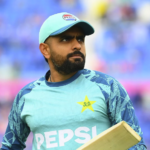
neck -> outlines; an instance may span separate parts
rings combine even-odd
[[[50,78],[47,80],[50,82],[59,82],[64,81],[70,78],[78,72],[69,73],[71,74],[65,75],[61,74],[55,70],[54,71],[51,67],[50,73],[51,71],[50,75]]]

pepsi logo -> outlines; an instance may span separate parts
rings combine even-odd
[[[73,16],[69,14],[65,14],[64,16],[63,14],[63,19],[67,21],[76,21],[76,18]]]

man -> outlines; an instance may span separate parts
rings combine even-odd
[[[23,150],[25,147],[25,142],[30,132],[33,132],[33,150],[75,150],[82,145],[94,137],[110,127],[124,120],[142,137],[142,133],[137,121],[132,104],[125,90],[120,83],[113,78],[100,72],[84,69],[86,52],[85,47],[85,36],[94,33],[94,29],[89,23],[80,20],[74,15],[67,13],[60,13],[49,17],[43,24],[40,30],[39,37],[39,48],[49,65],[50,69],[45,76],[27,85],[19,92],[14,101],[9,117],[9,121],[7,129],[3,139],[1,150]],[[130,150],[146,150],[143,140],[132,148]]]

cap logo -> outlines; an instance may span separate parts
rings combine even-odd
[[[69,14],[65,14],[64,16],[63,14],[63,19],[67,21],[76,21],[76,18],[73,16]]]

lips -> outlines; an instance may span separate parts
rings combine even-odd
[[[73,55],[70,57],[82,57],[82,56],[78,54],[79,55],[75,54],[77,55]]]
[[[84,60],[84,55],[79,51],[75,51],[74,53],[68,54],[68,56],[66,57],[71,58],[83,58]]]

